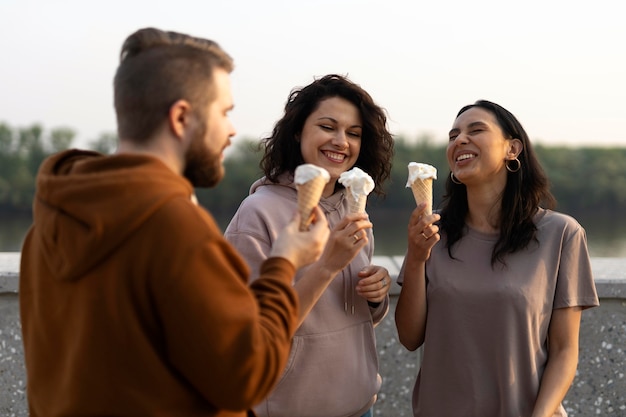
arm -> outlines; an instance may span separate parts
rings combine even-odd
[[[427,311],[425,265],[432,248],[440,239],[437,226],[432,224],[439,219],[439,214],[429,215],[424,215],[425,204],[421,204],[411,215],[408,228],[408,249],[403,268],[404,272],[404,280],[396,308],[395,319],[400,342],[409,350],[413,351],[422,345],[424,340]]]
[[[354,258],[357,254],[368,242],[367,234],[364,230],[373,227],[365,214],[350,214],[340,221],[332,231],[322,254],[319,259],[305,270],[295,284],[300,303],[300,310],[299,325],[300,325],[331,282]],[[362,237],[357,241],[353,238],[355,234]]]
[[[368,242],[367,234],[364,230],[373,227],[365,215],[358,214],[347,216],[338,223],[331,232],[321,257],[315,262],[302,271],[294,285],[300,301],[300,324],[335,277],[356,255]],[[283,218],[259,209],[259,203],[242,205],[226,231],[225,236],[242,255],[252,270],[251,280],[255,281],[258,277],[258,269],[265,259],[269,256],[276,231],[283,222]],[[238,223],[240,218],[245,218],[245,227],[241,227]],[[354,238],[355,233],[361,237],[357,243]]]
[[[564,398],[573,381],[578,363],[579,337],[579,332],[582,307],[569,307],[554,310],[552,316],[548,333],[549,352],[548,359],[533,412],[532,417],[551,417]]]
[[[173,366],[207,399],[219,409],[249,409],[267,396],[282,374],[287,361],[291,345],[291,339],[297,328],[298,312],[298,300],[292,285],[295,269],[313,261],[320,255],[329,233],[326,221],[320,210],[315,223],[308,232],[300,232],[297,215],[279,235],[270,256],[260,266],[260,276],[251,286],[247,285],[248,268],[232,246],[221,237],[217,228],[196,240],[188,239],[189,244],[180,250],[180,256],[172,256],[167,265],[170,271],[160,269],[157,276],[165,278],[154,281],[155,300],[163,333],[164,352]],[[192,236],[194,231],[188,231],[184,236]]]

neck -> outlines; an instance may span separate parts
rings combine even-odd
[[[325,198],[327,198],[334,194],[336,184],[337,180],[333,180],[332,177],[329,182],[326,185],[323,191],[322,196]]]
[[[489,187],[479,187],[478,189],[474,188],[467,190],[468,206],[468,213],[466,219],[467,224],[474,229],[487,233],[493,233],[499,231],[501,200],[503,190],[495,190]]]
[[[115,153],[118,154],[138,154],[149,155],[160,160],[174,172],[180,175],[182,175],[184,168],[184,159],[171,146],[167,146],[173,141],[153,139],[146,141],[146,143],[136,143],[135,141],[123,139],[120,138],[118,147]]]

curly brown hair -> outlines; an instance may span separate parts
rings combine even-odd
[[[374,193],[384,195],[382,185],[390,176],[394,146],[393,135],[387,130],[387,119],[384,109],[375,104],[372,98],[363,88],[341,75],[330,74],[317,79],[307,86],[293,89],[290,93],[285,107],[283,117],[276,123],[270,136],[263,139],[260,146],[264,146],[264,153],[260,165],[266,177],[272,182],[276,182],[279,175],[284,172],[294,172],[296,167],[304,162],[297,139],[301,133],[306,120],[318,107],[321,101],[334,97],[340,97],[352,103],[359,111],[363,126],[360,153],[355,165],[370,175],[375,183]]]

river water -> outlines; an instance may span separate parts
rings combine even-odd
[[[587,232],[589,251],[592,257],[626,257],[626,219],[590,216],[589,218],[576,217]],[[398,210],[392,212],[371,214],[371,219],[374,225],[374,232],[376,240],[375,255],[380,256],[392,256],[405,254],[406,246],[406,226],[411,212]],[[20,251],[23,238],[31,223],[31,215],[9,215],[0,212],[0,252]],[[227,221],[218,219],[218,223],[224,228]]]

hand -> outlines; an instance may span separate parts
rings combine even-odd
[[[408,255],[420,261],[426,261],[430,255],[432,247],[440,240],[439,227],[433,223],[440,220],[440,215],[436,214],[426,215],[424,211],[426,207],[426,203],[421,203],[413,212],[409,221],[408,230]]]
[[[390,289],[392,280],[386,268],[374,265],[370,265],[362,269],[358,274],[361,279],[359,281],[356,287],[357,293],[368,301],[378,303],[384,301]]]
[[[325,248],[318,262],[321,268],[325,269],[333,276],[347,266],[361,249],[369,242],[366,230],[372,228],[372,224],[368,219],[367,214],[349,214],[344,217],[332,230]]]
[[[288,260],[298,269],[314,262],[318,260],[324,249],[330,233],[327,221],[322,211],[319,207],[315,207],[313,214],[313,222],[310,228],[305,231],[300,231],[299,226],[300,216],[297,212],[294,217],[288,225],[280,232],[275,241],[270,252],[270,257],[282,257]]]

